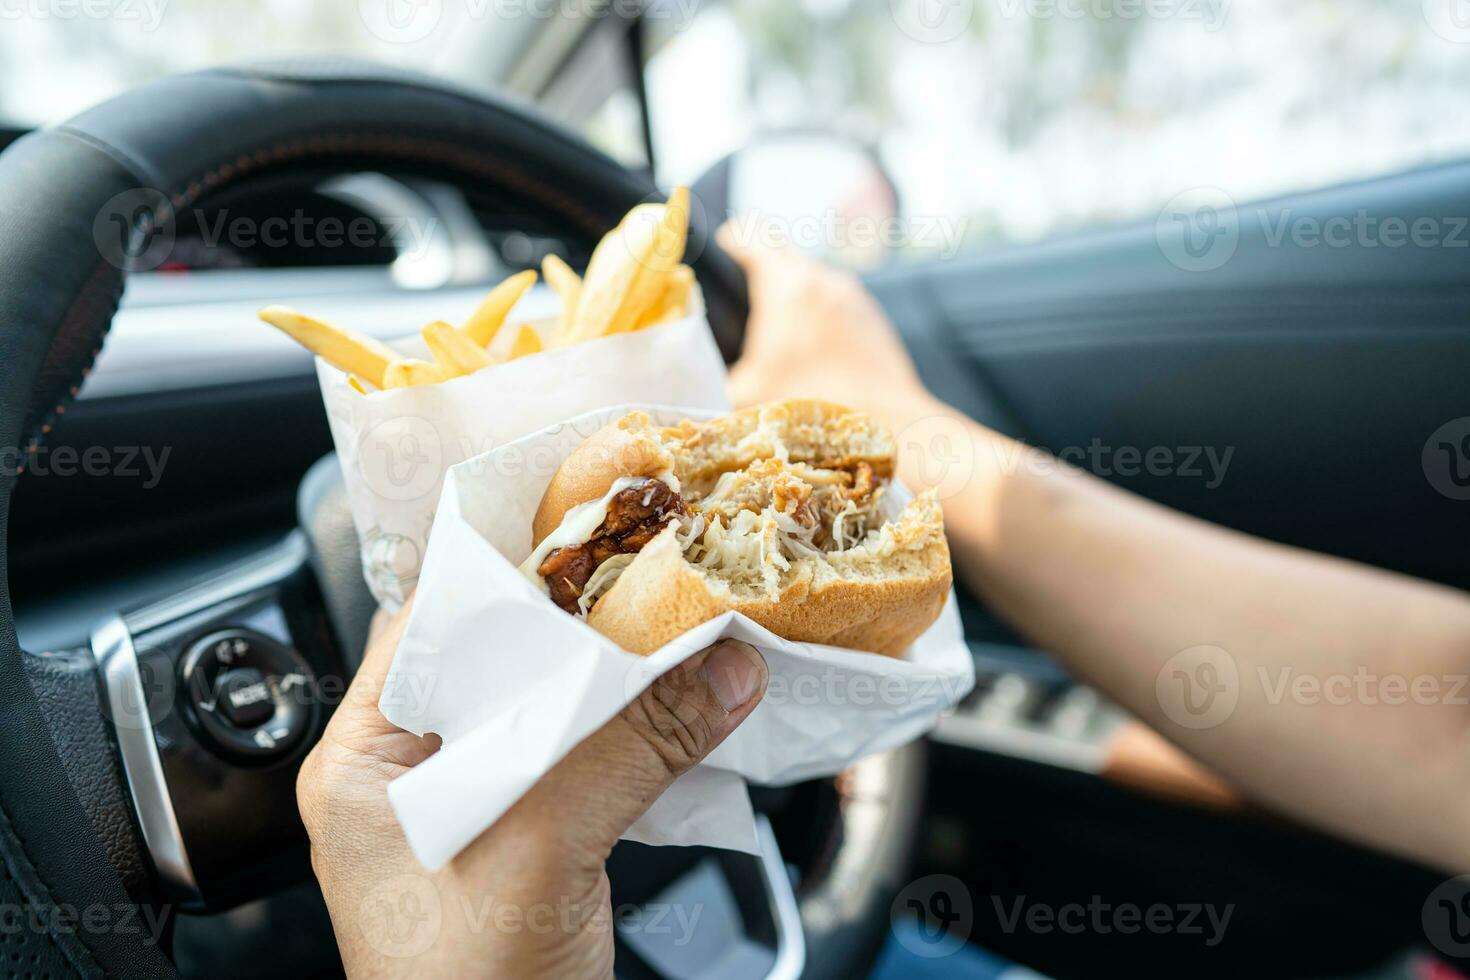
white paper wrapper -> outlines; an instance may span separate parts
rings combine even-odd
[[[516,567],[531,551],[531,518],[556,467],[587,435],[638,406],[627,405],[586,414],[453,467],[447,477],[407,633],[399,648],[379,705],[389,721],[418,734],[437,731],[445,740],[439,753],[390,785],[388,794],[415,854],[428,869],[439,868],[490,826],[568,751],[625,707],[659,675],[722,637],[749,641],[763,652],[771,672],[767,696],[740,728],[701,765],[677,781],[625,836],[650,844],[708,845],[755,852],[753,814],[742,777],[763,784],[784,784],[836,773],[866,755],[893,748],[922,735],[973,687],[973,667],[952,596],[940,619],[901,659],[783,640],[744,617],[729,613],[701,625],[646,658],[628,653],[551,603]],[[720,413],[643,406],[662,424]],[[906,497],[897,486],[889,496],[895,511]]]
[[[445,471],[451,466],[557,422],[604,406],[635,402],[688,405],[711,410],[727,409],[724,365],[699,301],[696,313],[678,322],[543,352],[439,384],[363,394],[351,388],[344,373],[318,358],[318,376],[360,543],[365,577],[376,600],[391,612],[399,608],[417,581]],[[422,344],[416,340],[394,345],[410,356],[424,356]],[[512,333],[518,328],[511,322],[502,330]]]

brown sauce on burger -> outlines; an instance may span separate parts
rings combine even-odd
[[[552,600],[563,610],[572,614],[579,613],[578,601],[596,568],[613,555],[638,553],[677,516],[687,513],[681,496],[661,480],[649,479],[628,487],[614,495],[609,503],[604,521],[586,543],[552,550],[536,571],[546,581]]]

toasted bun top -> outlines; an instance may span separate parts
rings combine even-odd
[[[754,462],[774,457],[821,467],[849,467],[865,461],[884,479],[893,473],[895,449],[892,435],[872,417],[831,403],[804,399],[794,399],[755,406],[704,422],[685,420],[672,427],[657,427],[644,412],[634,412],[598,431],[564,461],[547,489],[533,521],[533,547],[557,528],[570,508],[602,497],[618,477],[674,474],[682,486],[708,484],[721,473],[742,470]]]
[[[887,429],[870,416],[830,402],[807,399],[793,399],[754,406],[704,422],[687,421],[659,430],[663,443],[675,447],[676,471],[681,481],[700,482],[720,473],[743,469],[753,462],[774,456],[822,467],[845,468],[860,462],[869,463],[882,478],[892,476],[896,444]]]
[[[565,460],[552,478],[533,520],[533,548],[559,526],[568,510],[580,504],[601,498],[618,478],[624,477],[653,476],[673,470],[673,458],[653,434],[648,417],[643,412],[635,412],[603,428],[590,437]]]

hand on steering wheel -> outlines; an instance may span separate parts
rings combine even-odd
[[[614,719],[575,748],[487,832],[438,873],[426,873],[412,856],[387,800],[386,783],[434,754],[437,738],[419,738],[388,723],[377,710],[378,696],[407,622],[410,603],[371,644],[355,680],[298,777],[298,799],[312,845],[312,861],[329,908],[348,975],[416,977],[479,974],[514,976],[609,976],[613,965],[612,911],[605,863],[616,840],[678,776],[697,764],[746,718],[763,695],[768,674],[759,652],[745,644],[729,640],[696,654],[662,677]]]

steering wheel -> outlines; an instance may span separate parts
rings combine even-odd
[[[264,896],[310,874],[293,792],[296,770],[331,710],[329,697],[265,704],[268,722],[218,699],[222,685],[266,677],[319,691],[349,679],[371,611],[334,459],[319,465],[302,485],[301,528],[276,548],[179,593],[120,613],[95,631],[91,648],[39,657],[19,650],[6,573],[0,619],[0,908],[24,910],[35,927],[6,936],[7,969],[59,976],[172,976],[174,964],[127,910],[160,905],[215,910]],[[430,177],[590,248],[631,207],[657,193],[653,185],[521,105],[417,75],[353,63],[289,63],[187,74],[154,82],[13,144],[0,159],[0,445],[12,452],[36,445],[77,392],[117,312],[130,256],[183,212],[268,180],[315,180],[347,172],[380,171]],[[868,760],[827,788],[824,804],[802,786],[758,795],[802,875],[774,974],[806,974],[838,977],[864,968],[880,942],[915,839],[924,765],[917,746]],[[691,252],[717,338],[728,358],[738,350],[746,312],[743,281],[696,215]],[[792,905],[780,854],[764,881],[775,905]],[[109,909],[108,929],[78,928],[78,911]],[[19,472],[0,473],[0,509],[6,520]]]

